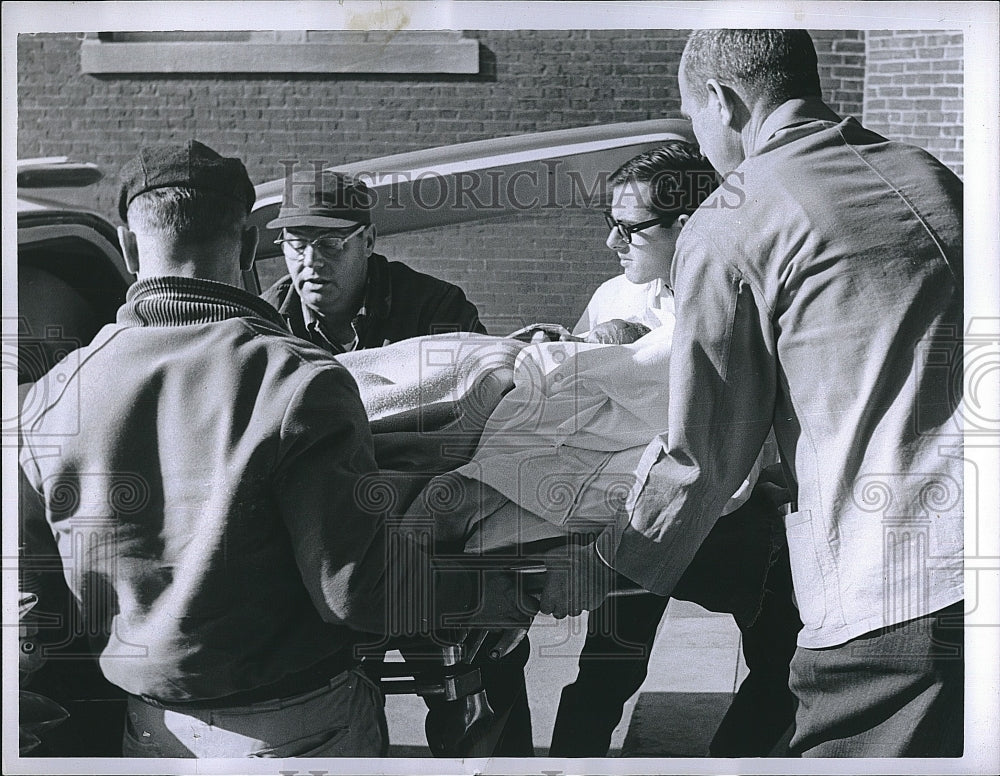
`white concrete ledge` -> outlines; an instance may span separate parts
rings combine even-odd
[[[81,72],[91,74],[159,73],[352,73],[473,74],[479,73],[479,45],[477,40],[462,38],[460,32],[406,31],[393,34],[383,34],[375,38],[364,32],[327,33],[321,37],[309,33],[290,40],[287,33],[270,40],[251,39],[246,41],[230,40],[177,40],[174,32],[169,40],[118,40],[112,33],[86,37],[81,46]]]

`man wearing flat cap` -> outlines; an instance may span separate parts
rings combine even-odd
[[[261,295],[279,310],[292,333],[309,340],[333,354],[380,346],[417,336],[458,331],[486,333],[476,309],[458,286],[414,270],[400,262],[392,262],[374,252],[375,228],[370,219],[371,193],[363,182],[337,172],[326,171],[312,187],[295,186],[294,196],[285,200],[277,218],[268,223],[267,228],[281,228],[280,243],[289,273]]]
[[[136,757],[381,756],[388,750],[381,691],[357,669],[353,646],[357,632],[386,632],[391,607],[406,601],[427,604],[417,633],[429,632],[436,614],[474,611],[479,592],[474,580],[459,572],[436,575],[434,595],[416,588],[432,575],[421,551],[403,550],[409,562],[395,555],[382,514],[364,508],[357,495],[378,476],[367,418],[352,376],[324,351],[290,334],[275,308],[238,287],[240,275],[253,261],[258,234],[246,223],[255,192],[242,163],[193,141],[181,146],[143,149],[121,172],[119,236],[127,268],[138,276],[116,318],[84,348],[43,377],[25,403],[38,411],[22,421],[21,467],[27,483],[23,497],[33,499],[57,542],[68,586],[94,643],[104,677],[129,693],[122,751]],[[508,578],[483,577],[484,618],[523,625]]]

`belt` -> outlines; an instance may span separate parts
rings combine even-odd
[[[241,706],[267,701],[293,697],[326,687],[334,677],[357,666],[359,662],[353,655],[353,648],[347,647],[307,668],[285,676],[273,683],[220,697],[204,699],[165,700],[146,695],[135,696],[145,703],[157,708],[204,710]]]

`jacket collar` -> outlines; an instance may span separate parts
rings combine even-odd
[[[759,153],[781,132],[803,124],[817,122],[840,123],[843,119],[817,98],[788,100],[780,105],[764,120],[756,137],[753,146],[749,151],[748,156]]]
[[[388,317],[392,305],[393,291],[390,273],[388,267],[388,260],[382,255],[373,253],[369,256],[368,265],[368,278],[365,297],[364,308],[366,316],[377,319],[384,319]]]
[[[284,328],[284,321],[274,308],[262,299],[234,286],[210,280],[185,277],[162,276],[140,279],[127,290],[125,303],[118,311],[117,320],[119,324],[130,326],[165,326],[217,322],[237,317],[259,317]]]

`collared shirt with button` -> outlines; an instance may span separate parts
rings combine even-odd
[[[459,331],[486,333],[476,307],[458,286],[417,271],[400,262],[389,262],[384,256],[374,253],[368,259],[368,277],[363,307],[353,318],[352,323],[358,338],[355,349],[369,349],[418,336]],[[306,339],[334,354],[346,352],[341,343],[334,343],[326,336],[310,331],[306,321],[301,300],[292,283],[290,276],[285,276],[264,292],[261,297],[278,309],[292,333]]]

